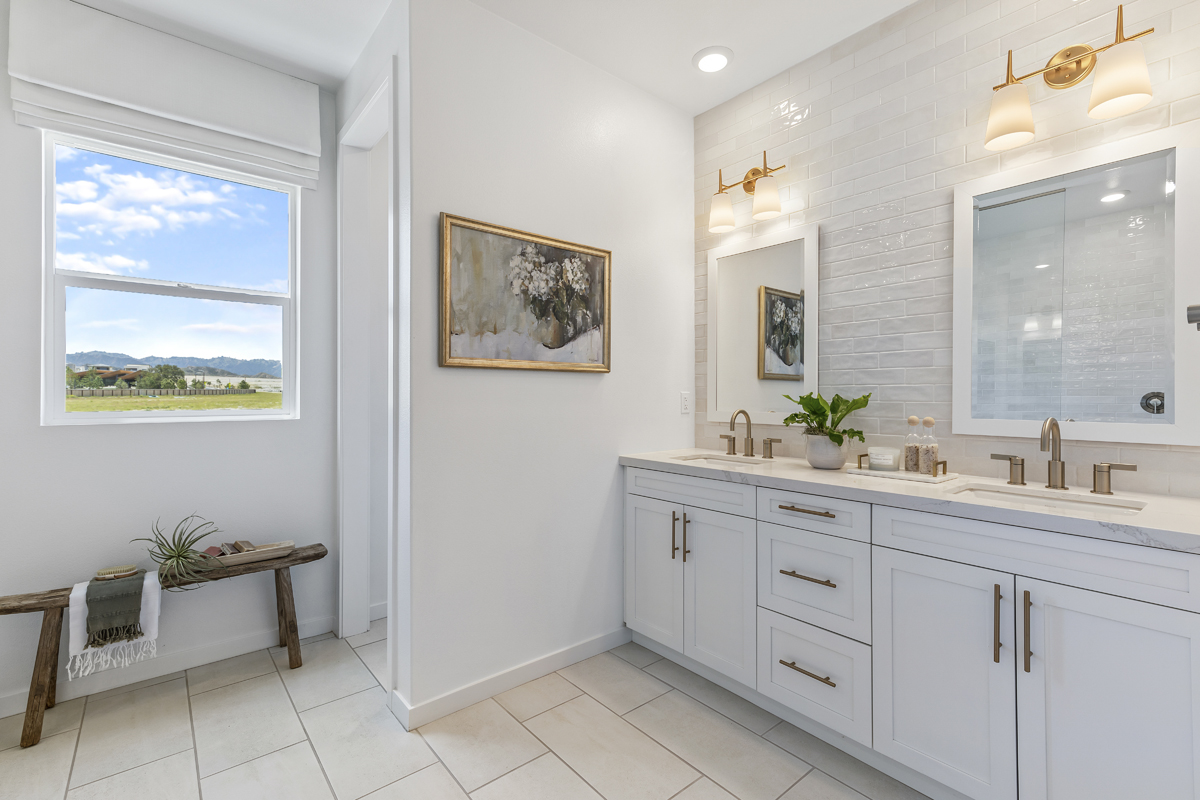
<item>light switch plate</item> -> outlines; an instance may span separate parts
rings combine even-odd
[[[680,406],[681,414],[685,415],[692,413],[692,393],[687,391],[680,392],[680,400],[681,404]]]

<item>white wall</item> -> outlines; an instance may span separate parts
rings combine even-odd
[[[7,78],[0,80],[0,240],[3,244],[0,339],[5,344],[6,388],[0,395],[0,514],[0,595],[63,587],[89,578],[97,568],[134,561],[149,565],[143,545],[129,540],[147,535],[155,518],[171,524],[194,511],[216,522],[232,537],[261,541],[295,539],[299,545],[323,541],[331,550],[330,558],[292,571],[302,637],[333,628],[336,562],[334,468],[335,327],[333,97],[322,93],[321,188],[303,193],[301,355],[302,418],[296,421],[40,427],[38,409],[41,269],[41,165],[39,132],[13,122]],[[158,659],[69,683],[60,671],[59,698],[73,697],[265,647],[277,642],[273,581],[270,573],[224,581],[189,593],[164,595]],[[24,711],[40,624],[40,613],[0,617],[0,717]],[[0,0],[0,64],[7,63],[8,0]],[[209,459],[189,453],[252,453],[254,457]]]
[[[988,458],[993,451],[1021,455],[1041,470],[1037,441],[951,436],[952,192],[956,183],[1200,117],[1200,3],[1196,0],[1136,0],[1125,5],[1126,32],[1157,29],[1143,40],[1155,93],[1151,104],[1135,114],[1102,123],[1086,116],[1090,83],[1056,92],[1039,80],[1028,81],[1038,133],[1034,143],[998,155],[982,148],[992,86],[1003,80],[1007,49],[1014,50],[1014,69],[1022,73],[1043,65],[1053,53],[1072,43],[1109,44],[1115,29],[1115,4],[1064,0],[919,0],[912,5],[695,119],[695,217],[697,410],[705,409],[707,253],[712,248],[791,226],[820,223],[820,384],[824,396],[873,393],[869,407],[851,418],[873,444],[900,444],[908,415],[935,416],[942,454],[954,472],[1000,477],[1006,465]],[[1123,489],[1200,496],[1200,447],[1063,443],[1070,485],[1090,486],[1091,464],[1100,460],[1138,462],[1140,471],[1121,475]],[[786,162],[787,170],[778,174],[784,215],[771,221],[752,223],[749,201],[733,190],[739,229],[719,236],[707,233],[708,204],[722,168],[728,179],[758,163],[765,148],[771,166]],[[772,425],[762,433],[785,439],[776,452],[803,454],[802,436],[795,430]],[[697,446],[717,448],[723,427],[697,416]]]
[[[464,0],[417,0],[411,3],[412,47],[412,503],[411,587],[411,704],[417,705],[554,652],[622,629],[622,489],[617,457],[623,453],[691,445],[692,419],[679,413],[679,393],[693,385],[691,315],[692,121],[671,107]],[[443,211],[612,250],[612,373],[604,374],[439,368],[437,364],[438,214]],[[338,97],[343,120],[408,37],[395,5]]]

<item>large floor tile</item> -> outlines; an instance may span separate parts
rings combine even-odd
[[[495,696],[494,699],[518,720],[522,722],[582,694],[580,689],[556,673],[552,673]]]
[[[272,673],[196,695],[191,698],[199,772],[201,779],[304,740],[305,733],[278,675]]]
[[[803,779],[784,795],[780,800],[869,800],[865,796],[842,783],[817,770],[813,770],[810,774]]]
[[[668,800],[700,776],[697,772],[640,731],[589,696],[583,695],[529,720],[525,725],[607,800]]]
[[[436,757],[419,734],[406,732],[386,705],[387,692],[377,686],[371,689],[301,713],[304,725],[338,797],[347,800],[360,797],[418,771],[436,762]]]
[[[303,666],[297,669],[289,669],[286,649],[272,649],[272,655],[297,710],[301,712],[325,703],[345,697],[375,686],[377,682],[369,670],[345,641],[334,638],[327,638],[302,646]]]
[[[333,795],[309,743],[305,741],[239,765],[203,779],[201,783],[205,800],[262,800],[266,798],[279,798],[289,800],[333,800]]]
[[[667,659],[663,659],[647,667],[646,671],[666,683],[699,701],[759,735],[764,734],[780,722],[779,718],[708,680]]]
[[[701,778],[675,797],[673,800],[738,800],[733,796],[707,778]]]
[[[917,791],[788,723],[784,722],[766,734],[765,738],[859,792],[874,800],[929,800],[926,796]]]
[[[181,671],[121,686],[89,695],[88,699],[93,702],[113,696],[126,693],[151,686],[176,680],[185,676],[185,672]]]
[[[548,753],[484,786],[472,793],[472,800],[602,800],[599,795],[574,772],[552,753]]]
[[[194,695],[274,672],[276,668],[270,654],[265,650],[260,650],[187,670],[189,693]]]
[[[77,787],[193,748],[186,683],[183,678],[107,697],[101,700],[89,699],[85,710],[70,786]]]
[[[77,698],[72,700],[58,703],[52,708],[45,711],[43,720],[42,739],[67,731],[78,729],[82,720],[85,698]],[[0,719],[0,751],[19,746],[25,716],[23,712],[20,714]]]
[[[385,639],[387,635],[387,618],[372,621],[367,632],[346,637],[345,640],[353,649]]]
[[[811,769],[809,765],[686,695],[674,690],[626,715],[627,720],[709,777],[741,800],[775,800]]]
[[[633,642],[629,642],[625,644],[612,649],[609,652],[622,658],[638,668],[643,668],[663,658],[650,650]]]
[[[67,796],[67,800],[127,800],[131,798],[152,798],[156,800],[199,800],[200,796],[193,750],[189,750],[132,769],[71,790]]]
[[[470,800],[459,785],[441,763],[437,763],[418,772],[368,795],[364,800]]]
[[[603,653],[558,671],[562,676],[620,716],[650,700],[669,691],[670,687],[624,660],[609,653]]]
[[[355,651],[359,657],[368,668],[380,685],[386,687],[387,683],[387,639],[358,647]]]
[[[471,792],[488,782],[532,760],[546,751],[545,747],[493,700],[489,699],[421,727],[419,731],[467,792]]]
[[[13,748],[0,752],[0,800],[62,800],[66,791],[78,733],[74,730],[41,739],[39,744],[29,748]]]

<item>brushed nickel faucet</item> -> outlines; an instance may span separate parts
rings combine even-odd
[[[740,409],[732,414],[729,430],[736,433],[736,423],[738,415],[744,415],[746,423],[746,437],[744,441],[744,451],[743,455],[750,457],[754,457],[754,441],[752,435],[752,425],[750,415],[744,410]],[[734,446],[731,441],[731,448]]]
[[[1111,480],[1111,470],[1118,470],[1137,471],[1136,464],[1102,462],[1093,466],[1093,488],[1092,493],[1103,495],[1112,495]]]
[[[1065,465],[1061,458],[1061,434],[1058,421],[1054,417],[1050,417],[1045,420],[1041,433],[1040,448],[1042,452],[1050,451],[1051,457],[1048,463],[1048,482],[1045,488],[1052,489],[1065,490],[1069,489],[1065,484]]]

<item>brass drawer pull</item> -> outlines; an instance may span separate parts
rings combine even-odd
[[[836,687],[836,684],[827,677],[823,677],[799,667],[794,662],[787,662],[780,659],[779,662],[782,665],[827,685],[831,687]]]
[[[676,557],[676,552],[680,549],[676,544],[676,524],[678,520],[678,516],[676,512],[672,510],[672,524],[671,535],[672,553],[671,557],[673,561]]]
[[[1024,646],[1023,669],[1028,674],[1031,670],[1031,658],[1033,654],[1030,645],[1030,615],[1032,603],[1029,591],[1024,591],[1024,610],[1023,614],[1024,640]]]
[[[780,569],[779,572],[781,574],[831,588],[837,588],[836,584],[828,580],[823,580],[803,575],[793,571]]]
[[[836,514],[823,511],[818,511],[792,506],[779,505],[778,510],[797,512],[832,519],[836,518]]]
[[[683,552],[682,559],[685,564],[687,560],[687,555],[691,552],[687,546],[687,528],[689,521],[685,512],[682,516],[682,542]]]
[[[994,643],[993,654],[995,663],[1000,663],[1001,633],[1001,614],[1000,601],[1002,600],[1001,587],[999,584],[994,584]]]

